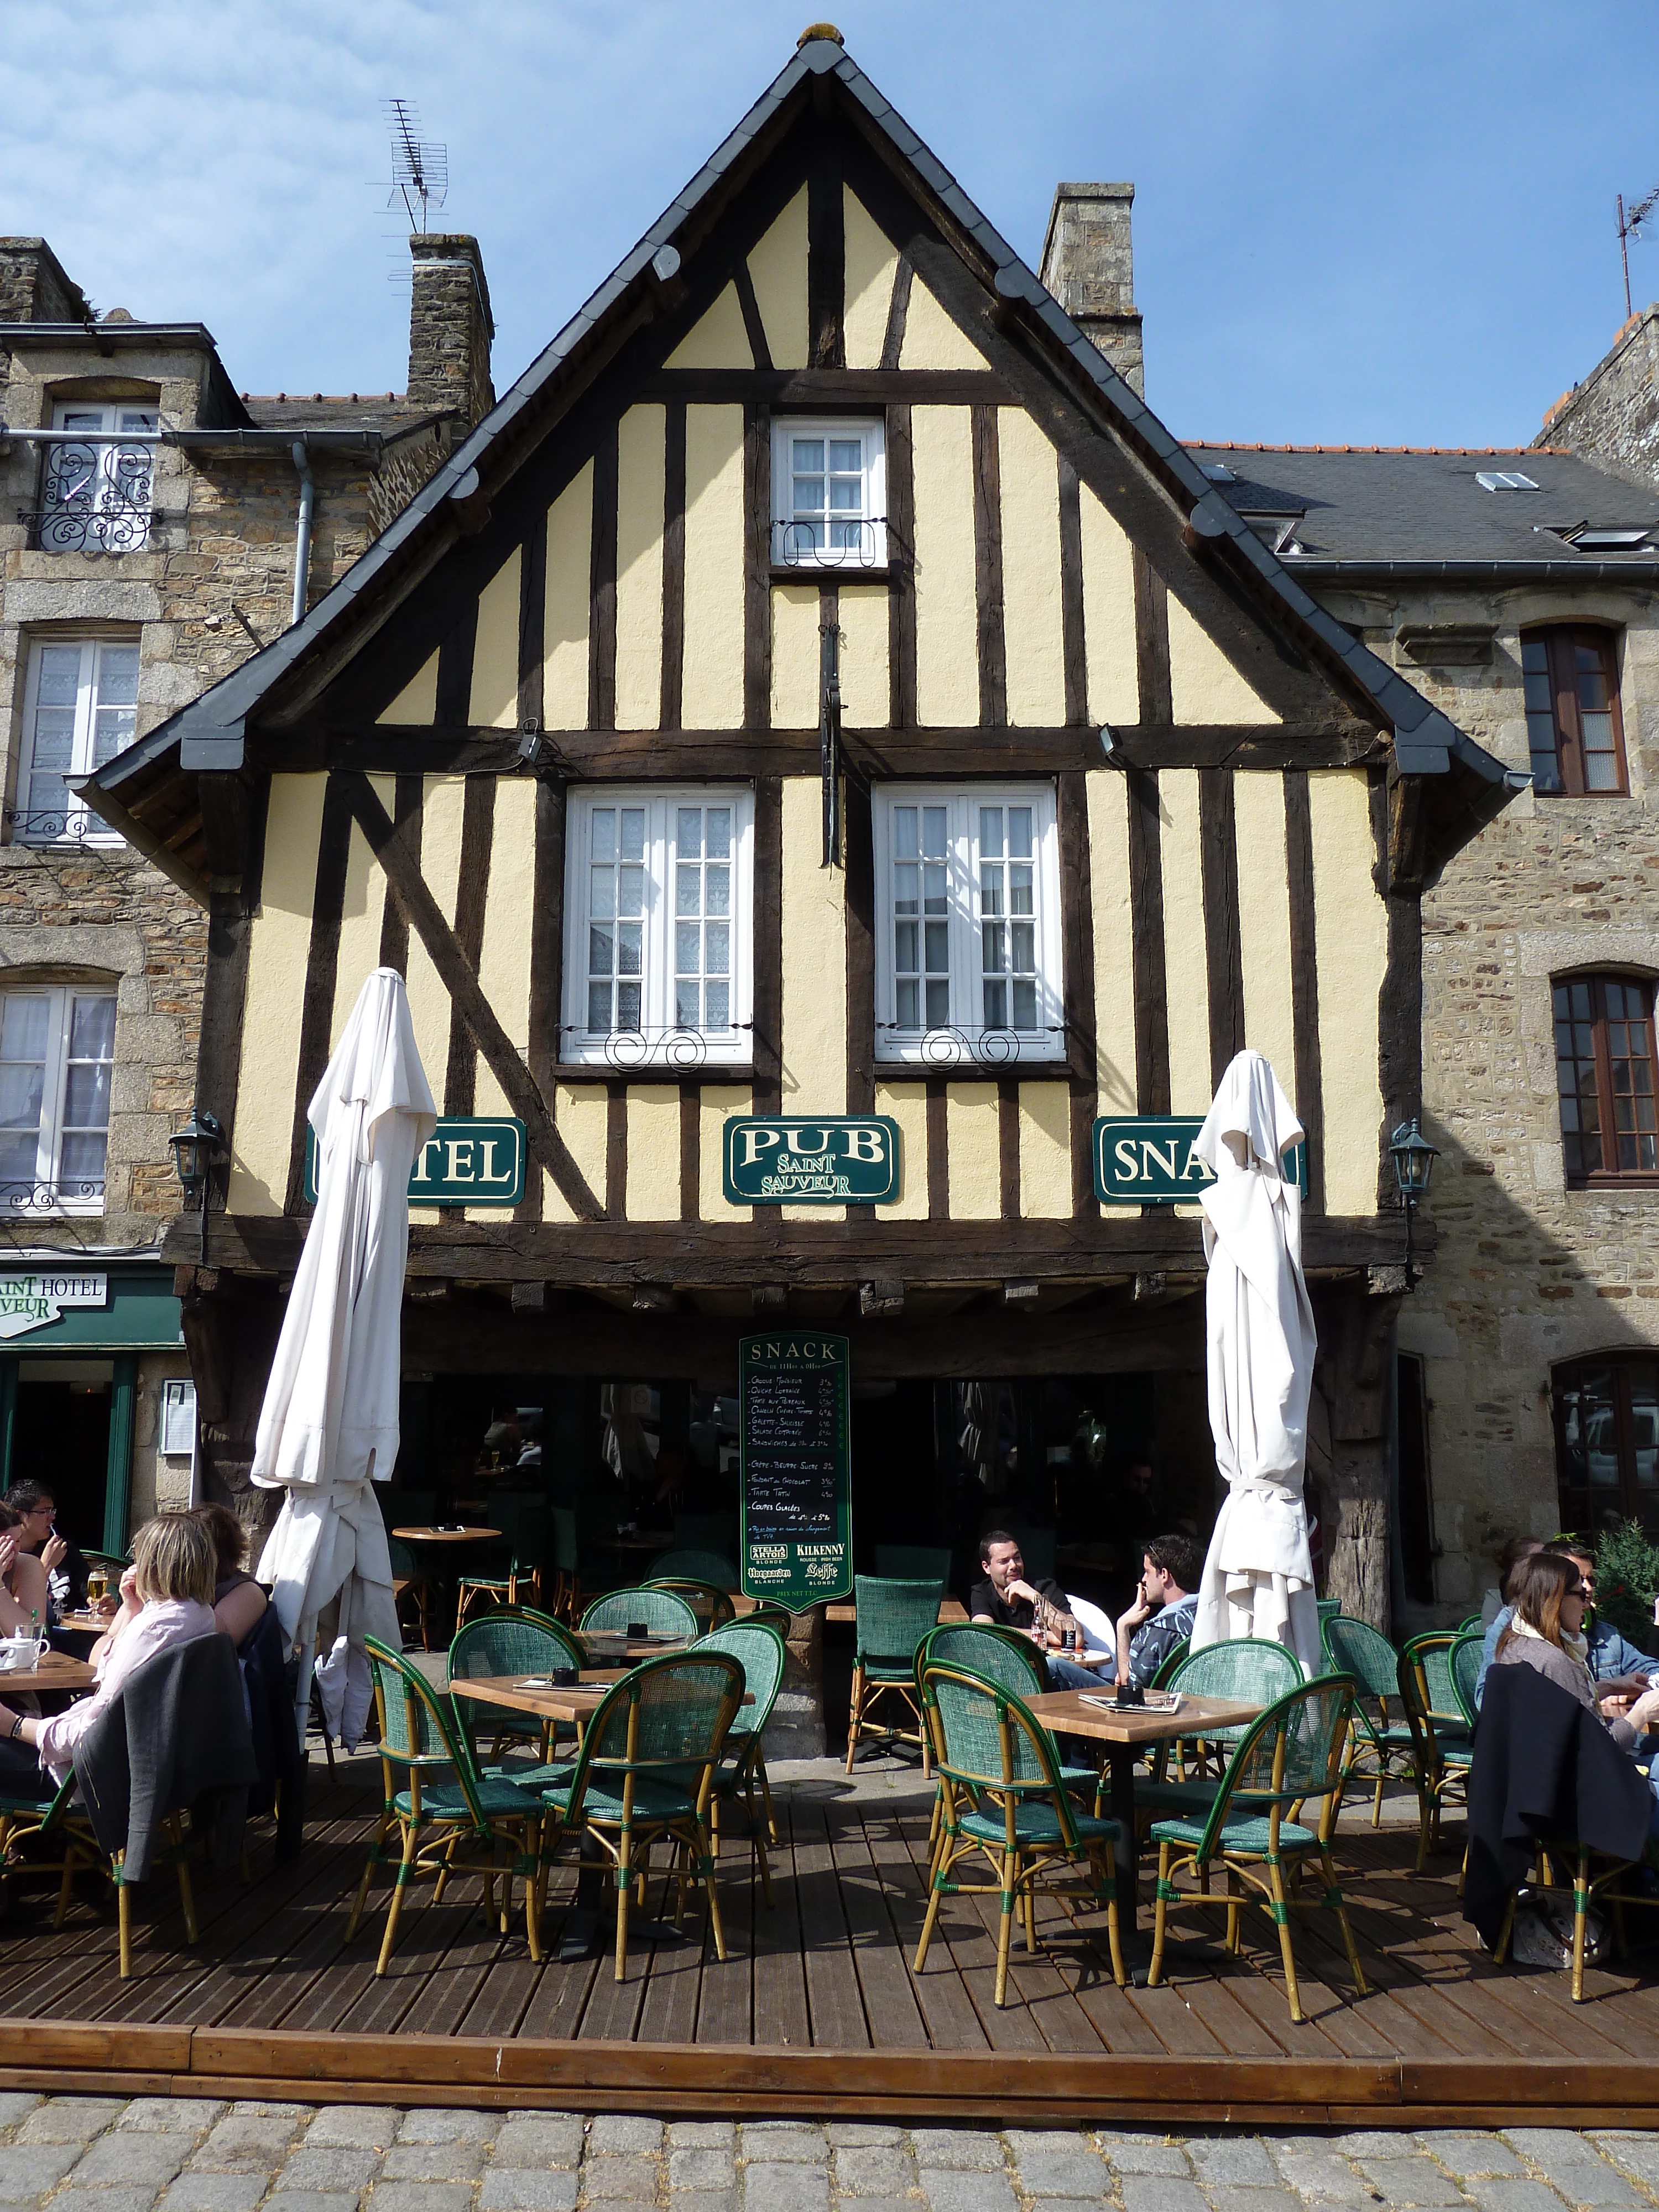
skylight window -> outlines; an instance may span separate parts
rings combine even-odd
[[[1207,480],[1219,483],[1233,483],[1238,481],[1237,475],[1224,462],[1215,461],[1200,465],[1201,472]]]
[[[1652,534],[1650,526],[1628,526],[1604,527],[1585,526],[1574,532],[1570,541],[1576,550],[1587,552],[1630,552],[1647,548]]]
[[[1537,492],[1540,488],[1536,482],[1522,472],[1516,471],[1476,471],[1475,481],[1480,486],[1489,492],[1509,491]]]

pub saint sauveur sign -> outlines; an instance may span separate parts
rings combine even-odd
[[[810,1330],[783,1329],[739,1340],[739,1459],[742,1510],[740,1578],[744,1595],[780,1603],[793,1613],[853,1591],[850,1496],[850,1397],[848,1339]]]
[[[877,1204],[890,1202],[898,1196],[900,1166],[898,1125],[889,1116],[732,1116],[724,1126],[723,1188],[727,1203]]]
[[[1204,1121],[1201,1115],[1097,1119],[1093,1132],[1095,1196],[1103,1202],[1132,1204],[1196,1203],[1204,1188],[1215,1179],[1210,1169],[1192,1150]],[[1308,1189],[1306,1141],[1297,1144],[1287,1157],[1304,1200]]]
[[[416,1158],[407,1190],[410,1204],[460,1206],[517,1206],[525,1193],[526,1133],[522,1121],[509,1117],[454,1117],[439,1119],[434,1134]],[[305,1199],[314,1205],[317,1196],[315,1133],[307,1127]]]

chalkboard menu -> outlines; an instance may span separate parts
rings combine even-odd
[[[743,1516],[741,1577],[744,1593],[799,1611],[822,1601],[843,1598],[852,1592],[850,1497],[848,1340],[813,1331],[783,1330],[739,1340],[740,1462]]]

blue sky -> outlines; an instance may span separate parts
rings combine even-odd
[[[1153,6],[1103,0],[837,0],[848,47],[1012,242],[1035,262],[1058,178],[1134,180],[1137,295],[1146,319],[1148,398],[1179,435],[1305,442],[1524,443],[1554,398],[1601,357],[1624,314],[1613,204],[1659,184],[1659,49],[1650,0],[1533,5],[1532,0],[1250,0]],[[793,51],[809,0],[727,0],[720,7],[642,0],[32,0],[10,10],[0,68],[0,229],[46,234],[100,307],[208,323],[237,386],[270,392],[401,389],[406,361],[407,251],[375,182],[389,173],[379,100],[400,93],[419,102],[428,136],[447,141],[453,182],[444,224],[481,238],[497,316],[496,384],[503,389],[677,191]],[[1659,226],[1632,251],[1637,304],[1659,295]]]

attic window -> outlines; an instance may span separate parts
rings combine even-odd
[[[1586,552],[1632,552],[1646,549],[1653,533],[1650,526],[1626,526],[1604,527],[1583,526],[1571,533],[1567,540],[1577,550]]]
[[[1218,461],[1200,464],[1200,472],[1210,482],[1220,483],[1233,483],[1238,481],[1237,475],[1225,463]]]
[[[773,565],[794,568],[884,568],[887,564],[884,425],[879,420],[783,418],[773,422]]]
[[[1303,550],[1296,541],[1296,531],[1304,519],[1305,509],[1292,512],[1268,513],[1241,513],[1241,518],[1250,530],[1277,556],[1295,556]]]
[[[1476,471],[1475,481],[1480,486],[1489,492],[1509,491],[1536,492],[1540,489],[1536,482],[1522,472],[1516,471]]]

